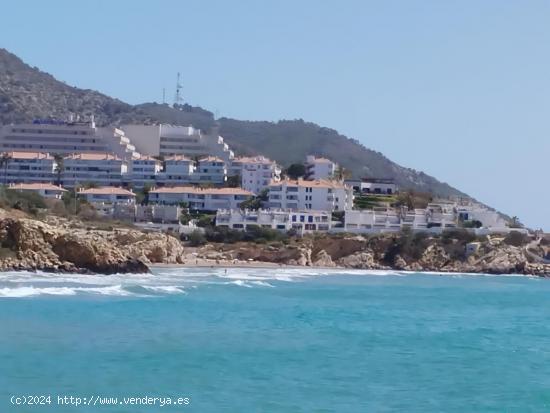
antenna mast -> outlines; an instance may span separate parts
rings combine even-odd
[[[181,92],[182,86],[180,82],[180,72],[178,72],[177,75],[176,93],[175,97],[175,101],[174,103],[175,105],[180,104],[183,102],[183,97],[181,96]]]
[[[165,91],[166,91],[164,87],[162,90],[162,103],[165,104],[166,102],[165,95]]]

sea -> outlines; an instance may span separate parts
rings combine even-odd
[[[0,412],[103,412],[116,413],[165,412],[238,413],[261,412],[550,412],[550,280],[535,277],[458,274],[445,275],[397,272],[270,268],[194,268],[156,267],[151,274],[121,275],[89,275],[12,272],[0,273]]]

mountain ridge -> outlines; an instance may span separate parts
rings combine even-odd
[[[36,67],[31,67],[15,55],[4,49],[0,49],[0,124],[29,122],[37,118],[66,118],[71,113],[87,116],[94,114],[97,123],[101,125],[119,125],[125,123],[167,123],[194,126],[205,131],[216,127],[229,145],[239,154],[246,155],[263,154],[286,166],[295,162],[303,162],[307,154],[329,157],[350,171],[356,179],[365,176],[391,178],[401,187],[445,197],[453,196],[468,197],[465,193],[420,171],[398,165],[379,152],[369,149],[357,140],[349,138],[333,129],[302,120],[250,121],[227,118],[216,119],[211,111],[187,104],[174,107],[153,102],[132,105],[94,90],[82,89],[68,85]]]

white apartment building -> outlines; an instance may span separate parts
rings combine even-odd
[[[389,179],[365,178],[361,180],[346,180],[345,183],[353,188],[354,192],[357,192],[363,194],[378,194],[389,195],[394,194],[399,190],[394,180]]]
[[[234,157],[233,153],[224,141],[222,137],[215,132],[207,135],[201,133],[201,131],[190,126],[177,126],[165,124],[151,125],[141,125],[129,124],[120,126],[127,134],[139,152],[152,156],[186,155],[191,158],[209,156],[215,156],[220,158],[227,162]]]
[[[457,224],[455,209],[456,204],[452,203],[440,202],[436,202],[434,203],[429,203],[426,209],[427,223],[427,228],[455,228]]]
[[[207,183],[205,182],[221,185],[227,181],[227,170],[225,161],[223,159],[213,156],[209,156],[200,159],[192,177],[192,181],[196,183]]]
[[[94,183],[104,186],[120,186],[124,175],[128,173],[128,164],[120,158],[112,154],[90,153],[80,153],[71,155],[65,158],[63,167],[62,180],[64,187],[74,187],[88,183]]]
[[[187,184],[193,181],[192,177],[196,168],[193,160],[183,155],[172,155],[166,157],[164,161],[164,170],[156,175],[156,180],[158,185],[176,185]]]
[[[8,189],[14,190],[20,192],[32,192],[36,193],[44,198],[55,199],[62,200],[63,195],[67,190],[59,186],[47,183],[20,183],[16,184],[11,184]]]
[[[183,209],[177,205],[166,205],[150,204],[148,205],[135,205],[135,221],[138,222],[167,223],[178,223]]]
[[[129,161],[131,168],[130,176],[128,182],[132,184],[134,188],[142,188],[147,185],[154,186],[157,181],[157,178],[162,169],[162,164],[159,160],[149,156],[142,155],[139,157]]]
[[[238,209],[241,203],[254,195],[250,192],[240,188],[204,188],[183,186],[181,187],[160,187],[149,192],[149,202],[152,203],[172,205],[177,205],[182,203],[186,203],[190,209],[195,210],[214,211],[220,209]]]
[[[281,209],[300,210],[341,211],[353,208],[353,193],[352,188],[336,181],[324,180],[307,181],[300,179],[298,180],[283,180],[279,182],[272,182],[269,187],[269,195],[268,204],[269,208]]]
[[[473,221],[477,221],[481,222],[483,228],[502,229],[508,228],[508,224],[496,211],[477,205],[472,205],[468,206],[458,206],[456,209],[458,220],[464,222]]]
[[[97,211],[100,215],[110,217],[115,216],[115,209],[118,207],[132,207],[135,202],[135,194],[131,191],[118,187],[104,186],[106,187],[92,188],[79,190],[77,193],[78,198],[85,200],[91,204]]]
[[[309,176],[309,179],[315,180],[324,179],[332,179],[335,175],[338,168],[338,165],[330,160],[322,157],[318,158],[313,155],[308,155],[305,162],[306,170]]]
[[[56,163],[53,156],[47,153],[11,151],[1,154],[7,158],[7,164],[0,171],[2,182],[9,183],[53,183],[56,179]]]
[[[218,209],[216,216],[216,226],[240,230],[246,230],[248,226],[260,226],[264,228],[268,228],[286,231],[291,229],[291,220],[289,211],[277,210],[253,210],[231,209]]]
[[[409,228],[413,230],[420,230],[428,228],[428,221],[427,214],[425,209],[414,209],[410,210],[404,207],[401,212],[401,224],[402,228]]]
[[[324,211],[314,211],[310,210],[306,211],[262,210],[220,210],[217,211],[216,220],[216,226],[239,230],[245,230],[249,227],[256,226],[284,231],[294,229],[299,234],[320,231],[330,231],[332,224],[331,213]]]
[[[346,210],[344,218],[344,232],[351,232],[363,233],[373,232],[399,232],[401,229],[401,219],[399,214],[396,210],[389,208],[375,208],[372,210]]]
[[[240,176],[241,183],[241,187],[255,194],[259,194],[263,190],[269,187],[271,182],[279,182],[280,180],[281,169],[275,162],[263,156],[258,156],[254,157],[242,157],[233,159],[228,169],[228,176]]]
[[[79,190],[77,194],[79,198],[83,199],[92,204],[98,203],[107,204],[134,204],[135,200],[135,195],[132,191],[119,187],[106,186],[102,187],[83,189]]]
[[[6,125],[0,128],[0,151],[14,151],[68,154],[80,152],[113,153],[124,160],[139,155],[122,130],[112,127],[96,127],[94,122],[68,122],[44,120],[28,124]]]

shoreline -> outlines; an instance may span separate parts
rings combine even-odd
[[[278,268],[282,269],[305,270],[327,270],[336,272],[340,271],[353,272],[362,272],[366,274],[356,274],[358,275],[375,275],[380,272],[394,272],[399,274],[416,275],[449,276],[457,275],[472,276],[504,276],[523,277],[550,278],[548,276],[532,274],[510,273],[492,273],[480,271],[478,272],[462,272],[438,270],[432,270],[416,271],[391,268],[368,269],[352,268],[340,266],[329,267],[323,266],[301,266],[254,261],[255,262],[245,263],[241,262],[236,264],[228,263],[204,263],[194,264],[190,263],[176,264],[169,264],[157,263],[148,265],[152,269],[158,269],[165,268],[169,269],[186,268],[190,269],[199,268],[228,269],[274,269]]]

